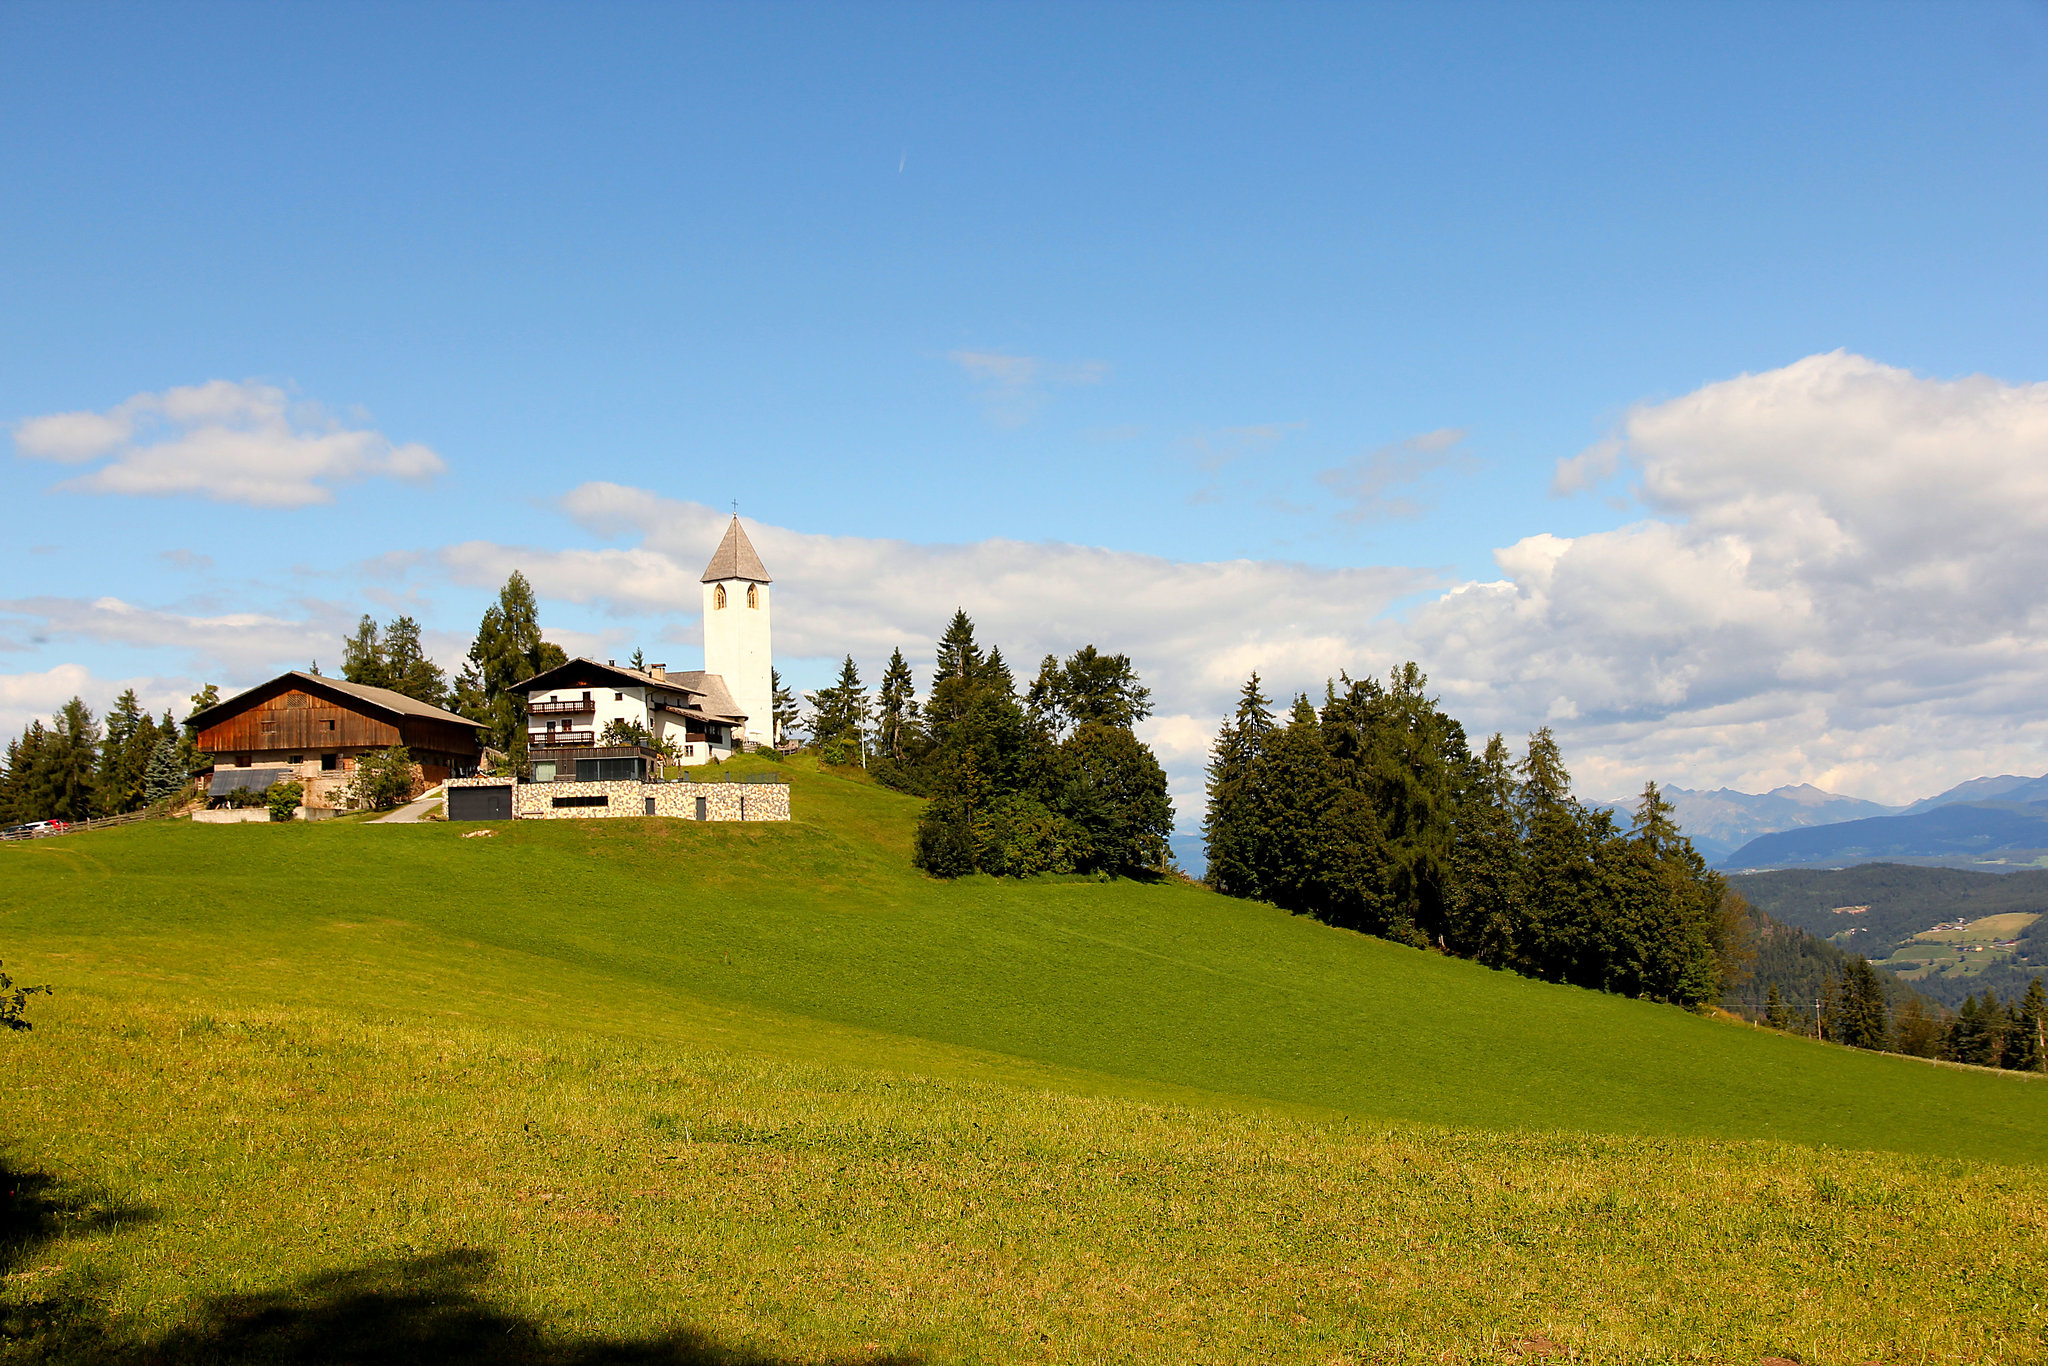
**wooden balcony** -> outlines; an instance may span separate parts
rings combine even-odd
[[[559,730],[552,732],[529,732],[529,749],[584,747],[595,746],[595,732],[590,730],[574,731]]]
[[[528,707],[530,715],[570,714],[594,711],[595,705],[593,700],[583,699],[564,701],[545,701],[529,702]]]

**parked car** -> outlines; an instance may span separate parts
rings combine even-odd
[[[19,824],[0,829],[0,840],[15,840],[31,838],[34,832],[32,826],[28,824]]]

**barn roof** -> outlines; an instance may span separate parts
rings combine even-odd
[[[392,690],[299,671],[291,671],[186,717],[184,724],[204,728],[279,691],[294,687],[312,693],[340,694],[361,710],[375,710],[394,715],[447,722],[483,730],[483,724]]]
[[[701,582],[709,583],[721,580],[741,579],[764,583],[772,581],[735,513],[722,541],[703,574]]]

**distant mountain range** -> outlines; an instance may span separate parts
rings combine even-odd
[[[1882,861],[1998,872],[2042,866],[2048,857],[2048,777],[2003,775],[1970,780],[1930,797],[1897,808],[1831,793],[1808,784],[1778,788],[1760,795],[1725,789],[1698,791],[1677,787],[1663,788],[1681,827],[1707,861],[1725,870],[1844,866]],[[1625,817],[1633,810],[1633,801],[1601,803]]]

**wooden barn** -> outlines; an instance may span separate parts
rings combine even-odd
[[[184,724],[196,731],[196,746],[213,758],[217,769],[288,766],[312,789],[327,789],[344,780],[359,754],[403,744],[428,785],[474,772],[480,756],[479,723],[390,690],[294,670],[187,717]]]

